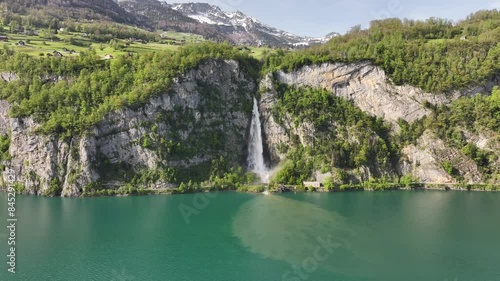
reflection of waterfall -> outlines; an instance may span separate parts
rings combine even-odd
[[[263,146],[263,142],[262,137],[260,115],[258,105],[256,98],[254,98],[254,101],[252,117],[250,132],[250,136],[248,148],[248,166],[249,170],[257,174],[260,178],[262,182],[268,182],[268,170],[264,163]]]

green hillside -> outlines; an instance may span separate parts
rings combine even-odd
[[[168,88],[173,78],[196,66],[205,59],[210,58],[239,60],[244,65],[248,65],[248,70],[257,73],[259,70],[252,70],[256,65],[255,60],[250,57],[248,52],[242,51],[228,44],[207,43],[189,45],[175,51],[156,52],[135,56],[121,55],[112,60],[102,60],[95,51],[82,52],[79,56],[62,59],[51,57],[36,58],[6,49],[0,51],[1,70],[16,73],[21,79],[9,83],[1,81],[0,97],[18,105],[12,109],[11,116],[16,117],[22,117],[34,115],[36,119],[44,124],[42,130],[47,133],[56,133],[68,136],[80,132],[99,121],[110,111],[118,109],[124,106],[134,106],[147,102],[151,96]],[[61,76],[67,78],[55,83],[45,83],[33,77],[51,75]]]
[[[480,11],[469,16],[463,21],[456,25],[451,21],[443,19],[433,18],[423,21],[392,19],[373,21],[368,29],[353,27],[347,34],[334,38],[327,44],[306,49],[298,52],[282,53],[266,58],[265,66],[265,72],[280,69],[288,71],[307,65],[333,61],[351,63],[349,62],[370,61],[386,70],[394,83],[400,85],[406,83],[423,89],[430,92],[442,92],[482,83],[498,74],[500,70],[500,12],[496,10],[490,11]]]

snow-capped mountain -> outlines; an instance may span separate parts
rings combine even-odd
[[[311,45],[324,43],[338,34],[333,33],[325,37],[315,38],[294,35],[288,32],[274,28],[262,23],[256,19],[238,11],[234,12],[226,12],[217,6],[204,3],[193,3],[169,4],[163,0],[104,0],[107,1],[113,1],[119,4],[121,9],[125,10],[128,14],[136,19],[140,26],[145,26],[150,29],[169,30],[199,34],[210,40],[219,41],[228,41],[236,44],[257,46],[262,45],[285,47],[303,47]]]
[[[219,25],[225,25],[230,26],[234,24],[244,24],[246,20],[256,21],[255,19],[248,17],[239,12],[229,13],[223,12],[219,7],[205,3],[182,3],[180,4],[175,4],[171,5],[172,9],[176,10],[186,15],[203,23]]]
[[[171,8],[201,23],[215,27],[228,39],[236,44],[257,45],[286,46],[293,46],[297,47],[323,43],[332,38],[332,36],[321,38],[314,38],[298,36],[285,31],[274,28],[264,24],[252,17],[246,15],[239,11],[233,12],[226,12],[217,6],[204,3],[181,3],[169,5]]]

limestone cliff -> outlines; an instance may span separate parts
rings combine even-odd
[[[1,79],[7,82],[13,81],[18,79],[17,75],[15,73],[9,72],[2,72],[4,73],[0,73],[0,79]]]
[[[100,123],[82,135],[63,140],[56,137],[37,134],[36,129],[40,126],[30,118],[8,118],[10,104],[5,101],[0,101],[0,134],[9,134],[11,138],[10,153],[12,159],[8,165],[15,169],[19,181],[24,182],[26,194],[49,195],[60,193],[64,196],[78,196],[88,187],[97,183],[103,186],[117,186],[136,175],[150,171],[167,171],[172,168],[179,173],[202,173],[204,168],[214,159],[223,156],[228,163],[241,164],[246,157],[246,142],[251,115],[252,98],[255,94],[256,84],[239,66],[236,61],[210,60],[203,63],[196,69],[189,71],[175,80],[171,88],[153,98],[146,104],[137,108],[127,108],[111,113]],[[148,188],[156,188],[169,187],[170,182],[164,178],[160,177],[153,182],[148,182]],[[15,74],[2,74],[2,79],[9,80],[15,79]]]
[[[440,139],[431,132],[427,131],[418,141],[417,145],[411,145],[403,149],[402,169],[404,173],[411,173],[422,182],[442,184],[445,183],[456,183],[456,180],[446,172],[442,165],[443,162],[455,162],[455,166],[459,169],[466,182],[471,183],[481,183],[483,179],[478,167],[474,161],[470,159],[457,149],[447,146],[444,141]]]
[[[408,85],[396,86],[391,83],[384,70],[367,62],[354,64],[328,63],[312,66],[306,66],[296,71],[289,73],[278,71],[275,76],[279,82],[296,86],[309,86],[315,88],[321,88],[329,90],[336,95],[352,101],[362,110],[384,119],[395,124],[400,118],[410,122],[415,121],[431,112],[423,106],[426,101],[435,105],[446,104],[459,97],[466,95],[472,95],[484,92],[489,92],[495,83],[491,82],[481,87],[474,87],[465,90],[442,94],[427,93],[417,88]]]
[[[303,140],[315,138],[317,134],[312,130],[307,130],[308,124],[293,125],[288,115],[278,123],[271,111],[277,103],[278,95],[276,87],[278,83],[296,87],[306,86],[330,91],[334,95],[344,98],[351,101],[362,110],[374,116],[380,117],[392,125],[394,134],[398,131],[398,120],[402,119],[410,123],[427,116],[432,111],[424,104],[439,105],[447,104],[460,97],[490,92],[496,82],[491,81],[482,86],[441,94],[426,93],[420,89],[407,85],[399,86],[393,85],[383,70],[367,62],[354,64],[328,63],[304,67],[288,73],[281,71],[267,75],[260,83],[261,99],[260,105],[265,136],[270,160],[276,163],[287,158],[281,147],[289,144],[292,138],[297,137],[301,140],[302,145],[309,146]],[[449,161],[453,162],[462,175],[465,182],[472,183],[480,183],[484,181],[477,164],[458,150],[447,146],[445,142],[430,132],[426,132],[418,141],[417,145],[405,147],[401,152],[401,161],[395,168],[399,175],[411,174],[416,178],[425,183],[457,183],[456,179],[450,176],[442,167],[443,162]],[[468,141],[482,148],[497,154],[500,160],[499,150],[500,142],[495,133],[489,134],[475,135],[471,133],[468,137]],[[494,165],[498,165],[499,159]]]

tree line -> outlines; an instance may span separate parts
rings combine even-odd
[[[325,45],[317,46],[294,52],[279,52],[269,55],[265,59],[263,72],[280,70],[291,71],[302,66],[329,62],[352,63],[363,61],[370,61],[383,68],[395,84],[409,84],[423,89],[429,92],[440,93],[482,83],[498,74],[500,69],[500,12],[494,11],[481,11],[471,15],[464,21],[456,24],[444,19],[432,18],[425,21],[390,19],[372,21],[370,27],[364,30],[359,27],[355,27],[345,35],[334,38]]]

